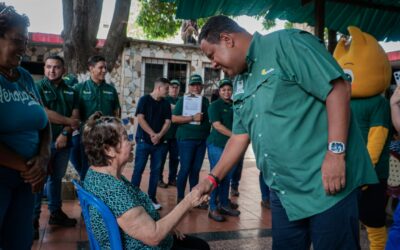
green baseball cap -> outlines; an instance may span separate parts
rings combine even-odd
[[[180,86],[180,82],[178,80],[174,79],[170,81],[170,85],[176,85]]]
[[[203,82],[202,77],[198,74],[193,74],[192,76],[191,74],[189,81],[189,85],[198,84],[202,84]]]
[[[229,78],[225,78],[221,80],[220,80],[219,84],[219,88],[221,88],[226,85],[228,85],[232,87],[233,86],[232,82]]]

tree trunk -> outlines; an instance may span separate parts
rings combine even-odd
[[[107,61],[107,68],[110,73],[114,67],[117,60],[122,51],[127,40],[127,23],[129,16],[131,0],[116,0],[114,14],[103,50],[103,54]]]
[[[95,48],[97,41],[96,37],[98,32],[102,8],[103,0],[63,0],[63,7],[64,29],[62,33],[64,41],[64,58],[66,62],[67,70],[76,74],[82,73],[87,71],[87,61],[89,57],[95,53]]]

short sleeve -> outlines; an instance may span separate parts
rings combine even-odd
[[[341,77],[346,79],[343,71],[333,57],[329,53],[322,42],[310,33],[303,31],[296,30],[292,32],[283,32],[280,40],[282,44],[280,60],[279,61],[286,74],[295,81],[307,92],[319,99],[325,101],[332,88],[331,81]]]
[[[142,96],[139,100],[136,110],[135,115],[136,117],[139,114],[143,114],[143,116],[146,112],[146,110],[147,96]]]
[[[114,98],[115,96],[114,101],[115,99],[114,106],[114,111],[120,109],[120,105],[119,98],[118,94],[115,88],[113,86]]]
[[[217,101],[213,103],[212,102],[208,109],[208,114],[210,122],[213,123],[219,121],[221,122],[222,120],[220,109]]]
[[[382,126],[388,129],[390,129],[391,125],[390,108],[390,106],[387,100],[383,98],[380,98],[379,101],[378,105],[375,105],[375,108],[372,113],[370,119],[370,127]]]
[[[163,108],[164,112],[163,110],[164,118],[166,120],[171,120],[171,116],[172,116],[170,105],[168,101],[166,100],[164,100],[163,103]]]
[[[177,102],[172,114],[178,116],[182,115],[183,107],[183,98],[179,98],[179,100]]]
[[[247,134],[247,132],[245,128],[242,123],[240,116],[237,113],[237,111],[234,111],[233,114],[233,118],[232,133],[235,134]]]

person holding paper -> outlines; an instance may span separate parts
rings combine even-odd
[[[202,80],[201,76],[197,74],[193,74],[190,78],[189,83],[189,93],[182,98],[180,98],[176,104],[172,117],[172,122],[178,125],[176,136],[178,143],[180,161],[181,165],[177,179],[177,198],[178,204],[184,197],[187,179],[189,178],[190,190],[199,182],[199,173],[204,159],[206,148],[206,140],[210,131],[210,125],[207,111],[209,104],[208,98],[201,96],[202,88]],[[201,109],[194,113],[190,114],[199,103],[196,98],[201,98]],[[200,208],[206,208],[208,207],[202,206]]]

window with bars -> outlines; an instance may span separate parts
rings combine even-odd
[[[221,78],[221,70],[219,69],[213,69],[210,64],[206,64],[204,68],[204,96],[205,96],[211,100],[213,99],[212,96],[214,93],[217,88],[218,90],[218,83]]]
[[[186,80],[188,77],[188,68],[189,62],[183,61],[172,60],[168,60],[152,58],[143,58],[144,66],[144,81],[143,94],[149,94],[153,89],[155,80],[160,77],[165,77],[170,80],[175,79],[179,80],[181,83],[180,93],[182,94],[185,92],[186,84]]]

